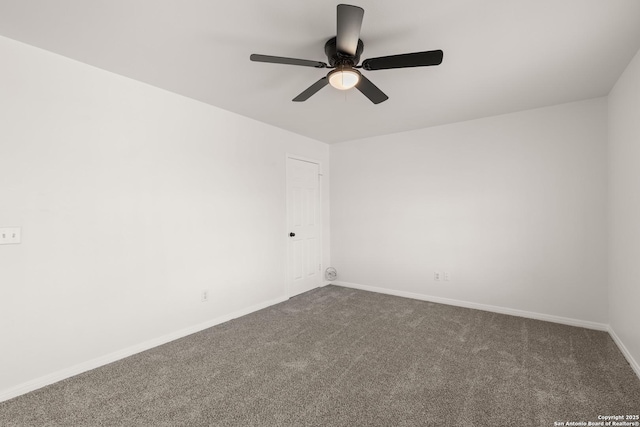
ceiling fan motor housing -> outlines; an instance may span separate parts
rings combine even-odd
[[[325,47],[325,52],[327,56],[329,64],[332,67],[346,66],[355,67],[360,61],[360,57],[363,51],[364,45],[362,40],[358,39],[358,44],[355,56],[338,52],[337,47],[336,40],[336,36],[326,42]]]

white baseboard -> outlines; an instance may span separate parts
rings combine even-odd
[[[0,402],[5,401],[18,396],[79,374],[102,366],[175,340],[231,320],[288,300],[287,296],[274,299],[260,303],[234,312],[160,337],[96,358],[87,361],[26,382],[2,391],[0,391]]]
[[[608,331],[613,340],[616,344],[629,363],[631,367],[634,371],[640,380],[640,365],[634,358],[618,336],[613,329],[609,325]]]
[[[191,327],[187,328],[102,356],[18,385],[0,392],[0,402],[4,401],[68,378],[172,341],[276,304],[286,301],[288,297],[280,297],[225,315]],[[605,324],[519,310],[452,299],[425,295],[409,292],[338,281],[324,282],[322,286],[329,284],[368,291],[415,299],[517,316],[588,328],[598,330],[607,331],[628,361],[638,377],[640,378],[640,365],[635,360],[612,328]]]
[[[333,284],[340,286],[374,292],[397,296],[432,302],[492,312],[545,321],[603,331],[608,331],[610,327],[606,324],[545,314],[514,309],[447,298],[433,296],[384,288],[339,281],[334,281]]]

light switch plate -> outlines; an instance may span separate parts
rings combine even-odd
[[[0,230],[0,245],[11,244],[17,244],[21,243],[21,227],[2,227]]]

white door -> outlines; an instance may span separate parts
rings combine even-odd
[[[320,224],[319,183],[319,164],[292,158],[287,158],[287,216],[288,262],[287,271],[288,293],[290,297],[320,286],[321,282]]]

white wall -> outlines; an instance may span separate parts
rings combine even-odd
[[[25,391],[42,377],[83,364],[100,357],[215,319],[285,297],[286,228],[285,219],[285,160],[287,152],[329,163],[329,146],[321,143],[7,39],[0,40],[0,226],[22,226],[23,244],[0,248],[0,397]],[[328,169],[324,185],[324,265],[328,265]],[[200,303],[200,291],[210,290],[210,302]]]
[[[638,317],[640,300],[640,52],[638,52],[609,95],[609,232],[609,284],[610,326],[625,347],[628,353],[635,361],[634,368],[640,377],[640,321]]]
[[[607,323],[606,214],[606,99],[596,99],[408,132],[331,145],[331,263],[337,268],[339,281],[400,292],[505,308],[596,323],[602,326]],[[434,281],[433,272],[450,271],[451,281]]]

